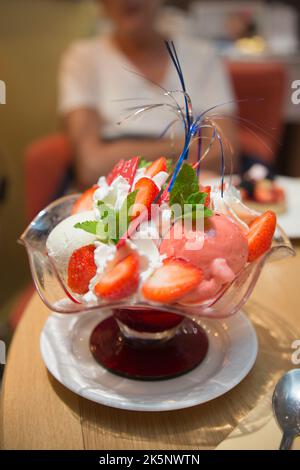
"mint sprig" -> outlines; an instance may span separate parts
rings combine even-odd
[[[104,243],[108,243],[109,240],[107,232],[107,227],[106,229],[107,224],[104,224],[102,220],[98,220],[100,221],[85,221],[81,223],[77,223],[73,226],[76,228],[83,230],[96,236],[98,240],[99,240]]]
[[[81,229],[89,233],[96,235],[97,231],[97,221],[83,221],[85,222],[77,223],[74,226],[74,227],[80,229]]]
[[[202,214],[205,218],[213,215],[213,211],[206,207],[199,208],[200,205],[204,206],[207,195],[207,193],[199,191],[199,187],[198,178],[196,172],[189,163],[183,163],[183,164],[178,174],[170,193],[170,205],[180,205],[182,212],[185,216],[187,215],[186,211],[192,215],[193,219]]]
[[[127,197],[124,201],[120,209],[116,214],[116,237],[112,239],[113,243],[117,244],[120,239],[128,229],[131,218],[131,210],[136,198],[136,193],[137,195],[138,190],[135,190],[127,195]]]
[[[193,220],[200,219],[201,217],[208,218],[206,217],[210,217],[213,215],[213,211],[210,209],[202,205],[201,206],[197,205],[195,206],[194,206],[189,210],[186,209],[184,214],[184,218],[190,218]]]
[[[152,161],[148,161],[143,157],[141,157],[139,163],[138,167],[139,169],[144,168],[146,168],[150,166],[151,162]]]
[[[189,196],[188,197],[186,203],[189,204],[204,204],[207,196],[208,195],[204,192],[196,192],[198,193],[193,193]]]
[[[128,194],[119,211],[117,211],[111,206],[102,201],[98,201],[97,208],[99,212],[100,220],[96,221],[86,221],[74,224],[74,227],[95,235],[102,243],[112,243],[117,244],[122,235],[127,231],[130,221],[131,209],[135,201],[137,190]]]
[[[183,210],[184,204],[186,204],[189,196],[195,193],[199,193],[199,188],[198,179],[196,173],[192,167],[188,164],[184,163],[181,168],[180,172],[178,174],[171,191],[170,196],[170,202],[171,206],[175,204],[179,204]]]

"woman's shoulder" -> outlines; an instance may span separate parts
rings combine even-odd
[[[98,58],[105,52],[107,45],[107,38],[100,36],[96,36],[88,38],[80,39],[73,42],[68,46],[64,53],[64,56],[72,57],[72,59],[83,60],[93,60],[94,58]]]

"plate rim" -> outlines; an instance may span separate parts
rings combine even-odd
[[[255,364],[258,352],[258,338],[254,327],[251,321],[245,313],[241,310],[234,315],[234,317],[239,317],[239,320],[245,323],[248,331],[249,339],[252,343],[251,351],[249,351],[249,358],[247,364],[239,373],[234,376],[229,384],[223,386],[223,390],[217,389],[208,399],[200,400],[195,397],[188,402],[183,403],[178,401],[170,402],[163,402],[159,405],[145,407],[145,404],[127,400],[127,402],[117,402],[108,397],[103,396],[101,401],[94,396],[89,395],[85,393],[84,387],[82,393],[76,388],[76,384],[65,381],[62,377],[56,374],[55,367],[51,367],[46,356],[44,337],[46,328],[49,322],[55,317],[65,317],[65,315],[60,315],[55,312],[51,312],[45,323],[40,335],[40,352],[44,365],[54,378],[61,384],[73,393],[92,402],[117,409],[121,409],[129,411],[156,412],[172,411],[189,408],[209,402],[225,394],[237,386],[249,373]],[[175,382],[183,377],[183,376],[168,379]],[[70,321],[74,320],[73,316],[80,317],[80,315],[68,315]],[[217,322],[222,320],[214,319],[209,319],[210,323],[212,321]],[[132,382],[133,379],[122,378],[124,380]],[[224,366],[217,372],[219,373],[224,370]],[[216,373],[208,382],[215,379]],[[112,372],[108,371],[103,367],[106,372],[112,374]],[[162,384],[166,381],[157,381]],[[192,371],[193,372],[197,371],[197,367]],[[200,363],[198,367],[202,367]]]
[[[300,227],[296,228],[293,223],[293,228],[291,228],[291,221],[294,221],[294,217],[298,208],[291,206],[289,201],[292,193],[296,185],[300,194],[300,177],[294,177],[278,174],[275,178],[285,191],[287,203],[285,212],[278,214],[278,222],[282,227],[288,237],[293,240],[296,240],[300,238]],[[221,177],[216,177],[212,178],[208,178],[206,181],[207,184],[219,184]],[[287,223],[285,219],[289,220],[288,226]],[[229,178],[226,174],[225,180]]]

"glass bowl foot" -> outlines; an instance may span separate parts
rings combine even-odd
[[[128,335],[128,330],[114,315],[99,323],[90,336],[90,348],[95,360],[108,370],[118,375],[133,379],[144,380],[158,380],[167,379],[181,375],[193,369],[203,361],[207,353],[208,347],[208,339],[206,334],[200,326],[188,318],[184,318],[179,325],[172,329],[167,331],[165,335],[158,335],[156,339],[152,339],[148,336],[142,337]]]

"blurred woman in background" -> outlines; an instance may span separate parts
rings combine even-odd
[[[176,130],[176,137],[171,145],[170,135],[157,139],[174,117],[166,108],[148,112],[142,118],[126,120],[121,126],[117,124],[129,111],[125,108],[153,103],[170,102],[158,85],[168,90],[176,90],[180,88],[178,77],[169,57],[164,42],[165,38],[156,28],[156,22],[161,4],[160,0],[101,0],[100,2],[112,24],[112,32],[104,36],[78,41],[67,50],[63,58],[59,77],[60,95],[59,109],[64,118],[67,131],[75,150],[77,180],[80,186],[88,186],[96,182],[99,175],[108,173],[119,159],[140,155],[147,159],[154,159],[161,155],[178,157],[183,147],[183,134],[179,124]],[[234,113],[235,108],[231,101],[233,97],[229,80],[221,63],[212,47],[195,39],[180,37],[171,37],[174,41],[184,74],[187,88],[192,100],[195,114],[217,104],[228,103],[217,110],[227,114]],[[219,126],[232,145],[234,159],[237,154],[237,141],[235,127],[230,119],[218,120]],[[219,145],[214,143],[205,164],[205,169],[214,170],[219,169]],[[191,148],[191,160],[196,158],[196,144]],[[183,103],[183,95],[177,94],[178,100]]]

